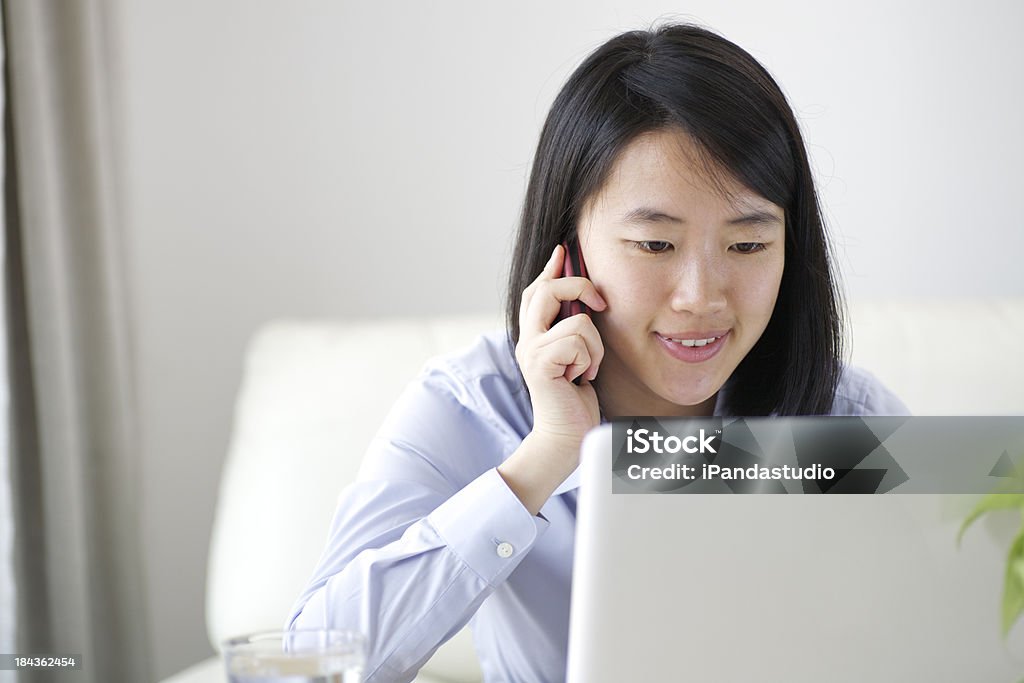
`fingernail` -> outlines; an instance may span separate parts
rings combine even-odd
[[[549,258],[549,262],[554,260],[557,254],[557,250],[560,245],[556,245],[552,252],[550,257]]]

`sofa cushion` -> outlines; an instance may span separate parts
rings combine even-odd
[[[496,316],[463,317],[372,321],[345,323],[334,321],[280,321],[267,325],[253,339],[246,358],[244,377],[236,405],[233,434],[223,473],[211,544],[207,589],[207,629],[214,648],[229,637],[250,632],[281,629],[294,600],[304,588],[323,549],[339,492],[355,477],[367,445],[402,389],[419,371],[429,357],[470,344],[477,335],[500,326]],[[426,667],[456,681],[478,680],[481,676],[467,633],[437,654]]]

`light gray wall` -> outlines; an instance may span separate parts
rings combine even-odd
[[[743,45],[776,75],[802,120],[851,297],[1024,294],[1017,263],[1024,250],[1021,214],[1013,199],[1022,183],[1024,47],[1016,34],[1024,21],[1024,5],[1012,2],[799,2],[668,2],[372,3],[256,0],[115,1],[118,66],[114,93],[122,110],[125,204],[143,442],[146,555],[156,673],[161,677],[210,654],[202,621],[206,549],[245,342],[261,323],[277,316],[346,317],[487,310],[499,305],[510,240],[539,129],[554,94],[581,59],[606,38],[664,17],[697,20]]]

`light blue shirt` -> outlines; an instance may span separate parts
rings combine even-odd
[[[494,468],[515,451],[532,428],[532,407],[502,331],[483,336],[465,352],[432,360],[402,394],[372,442],[356,481],[342,493],[323,556],[286,622],[289,628],[355,628],[367,635],[369,647],[364,679],[368,682],[410,681],[436,649],[469,621],[485,681],[561,681],[565,676],[578,477],[576,472],[559,487],[536,516],[530,515]],[[909,415],[903,403],[867,372],[846,367],[833,406],[832,415]]]

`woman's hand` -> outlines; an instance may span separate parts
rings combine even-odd
[[[520,336],[515,353],[529,390],[534,411],[534,433],[543,434],[556,440],[581,441],[584,434],[601,420],[596,394],[589,382],[596,377],[604,354],[604,347],[597,329],[589,315],[576,315],[552,324],[559,312],[563,301],[581,300],[593,310],[605,310],[606,304],[591,281],[581,277],[561,277],[566,250],[559,244],[538,277],[524,290],[520,310]],[[582,379],[578,386],[572,382],[578,377]]]
[[[521,446],[498,470],[531,512],[535,514],[554,490],[578,465],[580,443],[585,433],[600,422],[600,411],[596,394],[589,382],[597,376],[605,349],[590,315],[579,314],[553,324],[563,301],[581,300],[596,312],[608,307],[589,279],[578,277],[561,277],[566,250],[559,244],[538,277],[524,290],[520,310],[520,335],[515,354],[530,393],[534,417],[533,430]],[[582,378],[578,386],[572,382],[578,377]]]

